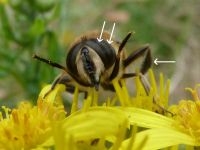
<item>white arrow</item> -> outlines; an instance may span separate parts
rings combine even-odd
[[[99,37],[98,39],[97,37],[98,42],[100,42],[104,39],[102,39],[102,35],[104,28],[105,24],[105,20],[103,24],[103,25],[100,36]]]
[[[109,40],[106,41],[110,44],[114,41],[110,40],[112,39],[113,32],[115,27],[115,23],[114,22],[113,26]]]
[[[155,64],[158,65],[158,63],[175,63],[177,61],[158,61],[157,57],[154,61]]]

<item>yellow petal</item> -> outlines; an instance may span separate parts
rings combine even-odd
[[[130,107],[119,107],[127,116],[130,122],[130,124],[136,124],[138,126],[148,128],[173,128],[172,125],[174,122],[174,120],[165,116],[155,113],[151,111],[146,110],[138,108]]]
[[[165,148],[171,146],[182,144],[190,145],[194,145],[198,146],[198,143],[190,136],[181,132],[169,129],[160,128],[158,129],[150,129],[137,133],[135,139],[132,149],[133,150],[135,150],[138,145],[143,142],[146,137],[147,139],[143,145],[142,148],[142,150],[153,150]],[[124,141],[121,147],[121,150],[126,150],[127,145],[128,147],[129,141],[130,139]]]
[[[89,141],[97,139],[104,139],[107,137],[113,136],[117,136],[120,130],[122,130],[126,129],[129,125],[126,115],[120,110],[116,108],[106,107],[91,107],[85,112],[86,111],[81,111],[73,113],[72,115],[67,118],[57,126],[53,129],[56,135],[59,131],[61,135],[56,137],[61,139],[58,140],[57,138],[55,141],[59,141],[56,143],[56,147],[69,148],[69,146],[79,143],[87,143],[87,141]],[[60,140],[64,141],[63,142],[59,142]],[[125,128],[124,126],[125,123]],[[123,129],[122,128],[123,125]]]
[[[61,95],[62,92],[65,91],[65,85],[61,84],[58,84],[52,91],[51,89],[51,85],[48,85],[44,87],[41,91],[39,95],[39,100],[40,100],[49,101],[47,102],[62,104]]]

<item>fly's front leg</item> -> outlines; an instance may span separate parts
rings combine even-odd
[[[66,87],[66,91],[73,92],[74,92],[75,88],[74,86],[69,83],[71,83],[71,79],[65,74],[67,73],[63,73],[57,77],[53,82],[50,89],[49,90],[44,96],[44,98],[51,92],[54,90],[57,84],[64,84]]]
[[[145,46],[145,47],[139,49],[133,52],[124,60],[123,59],[123,64],[125,68],[133,62],[139,58],[143,56],[144,56],[144,61],[143,59],[142,65],[140,69],[140,72],[143,74],[145,74],[150,67],[151,67],[152,61],[151,54],[149,46]]]

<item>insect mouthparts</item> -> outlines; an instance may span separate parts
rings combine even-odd
[[[95,90],[98,91],[99,89],[99,82],[97,83],[98,82],[94,83]]]

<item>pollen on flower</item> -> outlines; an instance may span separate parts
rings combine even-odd
[[[178,105],[171,106],[170,111],[171,111],[176,115],[174,116],[177,122],[176,123],[176,127],[177,127],[182,131],[189,134],[193,137],[199,142],[200,142],[200,124],[199,120],[200,116],[200,96],[199,98],[197,87],[194,89],[189,88],[185,89],[187,90],[192,94],[193,100],[181,100]]]
[[[20,149],[31,149],[36,147],[41,144],[42,144],[51,137],[52,123],[61,120],[65,118],[65,112],[62,104],[53,103],[51,102],[53,101],[45,101],[41,99],[40,95],[38,99],[38,105],[34,106],[28,102],[21,102],[17,108],[10,110],[9,108],[3,107],[4,112],[1,113],[0,128],[0,149],[7,149],[11,150]],[[49,97],[50,95],[53,99],[53,95],[55,99],[59,97],[55,96],[62,87],[58,86],[55,91],[50,94]]]

